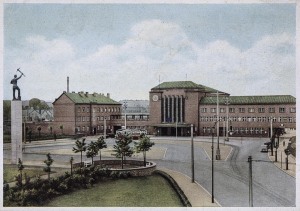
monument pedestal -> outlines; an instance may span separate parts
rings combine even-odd
[[[11,103],[11,145],[12,153],[11,164],[17,164],[19,157],[22,161],[22,101],[20,100],[12,100]]]

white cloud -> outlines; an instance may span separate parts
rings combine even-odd
[[[66,40],[58,39],[50,40],[41,36],[32,36],[28,38],[20,54],[16,51],[12,51],[6,55],[6,69],[15,69],[20,66],[29,77],[22,80],[20,87],[24,90],[25,99],[36,97],[54,100],[66,87],[66,77],[70,76],[70,91],[110,92],[113,99],[147,99],[149,90],[158,84],[159,75],[162,81],[185,80],[186,73],[189,80],[225,91],[235,95],[278,94],[295,94],[295,44],[294,37],[287,34],[271,35],[263,37],[250,48],[244,51],[232,45],[227,40],[217,40],[201,47],[191,40],[187,36],[180,26],[174,23],[168,23],[158,20],[147,20],[132,26],[131,33],[127,40],[122,45],[108,45],[99,47],[97,51],[79,58],[76,53],[81,51],[77,47]],[[10,79],[13,75],[6,70],[5,77]]]

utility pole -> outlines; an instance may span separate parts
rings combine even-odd
[[[248,157],[249,167],[249,207],[253,207],[253,195],[252,180],[252,156],[250,156]]]
[[[212,153],[211,157],[212,163],[212,196],[211,194],[212,199],[212,203],[214,203],[214,131],[213,133],[214,126],[212,129],[212,143],[211,147],[212,151],[211,153]]]
[[[228,127],[230,126],[228,126],[229,118],[229,99],[227,95],[226,97],[226,141],[229,141],[229,139],[228,135],[229,131]]]
[[[219,141],[219,93],[217,90],[217,145],[216,156],[216,160],[220,160],[221,158],[220,154]]]
[[[193,124],[191,124],[191,161],[192,177],[191,182],[194,183],[194,148],[193,133]]]

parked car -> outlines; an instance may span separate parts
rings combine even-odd
[[[268,151],[268,149],[266,148],[262,148],[261,151],[263,153],[267,153]]]

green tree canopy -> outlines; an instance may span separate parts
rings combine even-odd
[[[106,148],[107,148],[107,145],[105,141],[103,136],[102,136],[100,137],[99,137],[96,143],[99,153],[100,159],[101,162],[101,149]]]
[[[139,152],[143,152],[144,162],[144,166],[146,166],[146,152],[150,150],[151,148],[155,143],[150,141],[150,138],[148,136],[142,135],[141,135],[139,140],[138,142],[134,142],[136,152],[139,153]]]
[[[114,152],[116,152],[115,156],[118,158],[121,158],[121,164],[123,170],[123,162],[126,156],[131,157],[133,153],[133,151],[132,147],[130,147],[131,142],[132,144],[132,139],[131,135],[125,134],[118,134],[116,137],[116,144],[112,147],[114,148]]]
[[[81,168],[82,166],[82,153],[86,151],[86,145],[85,140],[87,139],[83,138],[81,141],[77,140],[76,139],[75,145],[77,146],[73,147],[73,151],[76,153],[80,152],[81,154]]]

